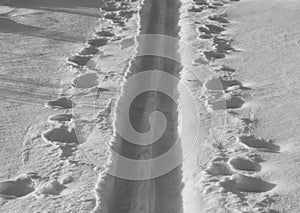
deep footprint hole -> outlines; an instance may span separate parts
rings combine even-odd
[[[204,54],[204,56],[208,59],[206,60],[212,61],[217,59],[221,59],[225,58],[225,54],[223,53],[218,52],[214,51],[206,51],[202,53]]]
[[[240,158],[234,158],[229,161],[229,163],[233,168],[237,170],[248,171],[259,171],[261,170],[261,166],[255,162],[249,159],[242,158],[238,157]]]
[[[99,51],[96,47],[91,46],[87,46],[89,47],[86,47],[77,53],[78,55],[85,56],[89,56],[97,54]]]
[[[241,108],[244,104],[245,103],[243,99],[239,96],[230,96],[228,99],[222,98],[218,100],[214,101],[213,101],[210,103],[212,110],[221,110],[232,109],[236,109]]]
[[[54,128],[53,128],[43,133],[43,138],[47,140],[48,141],[53,142],[72,143],[79,144],[79,142],[76,135],[75,129],[70,129],[66,126],[60,126],[62,127]]]
[[[61,97],[63,98],[59,98],[55,100],[48,101],[45,106],[48,107],[52,108],[69,109],[74,107],[76,105],[72,102],[73,101],[65,97]]]
[[[27,176],[21,176],[15,179],[16,180],[11,180],[1,181],[0,184],[0,197],[5,198],[16,198],[25,196],[35,190],[33,181],[32,180],[29,176],[25,175]]]
[[[48,121],[52,122],[51,121],[63,122],[67,122],[71,121],[72,117],[72,114],[58,114],[51,116],[48,118]]]
[[[272,142],[274,141],[268,141],[264,139],[258,138],[257,138],[254,136],[240,136],[239,138],[239,142],[242,143],[251,148],[261,149],[261,150],[269,152],[276,152],[280,151],[280,147],[277,145]]]
[[[107,38],[94,38],[96,39],[91,39],[87,41],[87,44],[95,47],[99,47],[103,46],[107,44],[108,40]]]
[[[235,192],[237,191],[241,192],[260,193],[269,191],[276,187],[276,184],[270,183],[261,179],[244,175],[233,175],[230,180],[229,178],[228,178],[224,180],[220,183],[221,186],[226,189],[226,190]]]
[[[239,81],[235,80],[228,80],[221,78],[211,78],[213,79],[209,79],[205,84],[206,89],[211,90],[226,90],[230,87],[235,86],[242,86],[242,85]]]
[[[74,56],[70,56],[67,60],[67,64],[68,63],[72,65],[79,66],[81,66],[81,67],[86,65],[90,60],[92,58],[91,56],[77,55],[72,55]]]

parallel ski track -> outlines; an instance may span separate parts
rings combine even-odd
[[[120,178],[107,174],[102,179],[103,184],[102,191],[107,196],[101,201],[105,208],[100,212],[115,213],[155,213],[182,212],[182,200],[181,193],[183,185],[182,181],[181,166],[179,166],[163,176],[147,180],[140,181],[128,180]],[[137,97],[131,105],[130,116],[132,125],[137,131],[142,132],[147,131],[149,127],[148,120],[149,114],[154,111],[159,111],[164,113],[168,122],[165,133],[156,143],[148,146],[138,146],[128,142],[118,136],[113,139],[111,148],[123,156],[134,159],[147,159],[154,158],[164,153],[174,144],[178,137],[177,127],[178,125],[178,117],[177,106],[172,99],[161,93],[155,91],[151,91]],[[140,12],[140,34],[157,34],[178,37],[179,30],[178,27],[179,10],[180,6],[178,1],[174,0],[145,0],[142,4]],[[155,56],[143,56],[133,58],[130,63],[129,71],[127,77],[137,73],[149,70],[160,70],[178,77],[181,67],[179,63],[166,58]],[[169,52],[171,47],[163,47],[158,43],[158,48],[167,48]],[[118,103],[118,107],[122,107],[122,96]],[[168,83],[170,82],[155,82],[156,85]],[[178,47],[174,46],[172,51],[177,52]],[[176,91],[178,85],[170,85]],[[135,91],[126,91],[126,87],[124,93],[130,93]]]

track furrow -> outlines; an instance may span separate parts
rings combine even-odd
[[[117,177],[106,173],[101,181],[103,184],[98,192],[100,199],[96,212],[119,213],[155,213],[182,212],[182,199],[181,195],[182,185],[182,180],[181,167],[179,166],[161,176],[146,180],[130,180]],[[150,130],[149,119],[150,114],[156,111],[163,113],[167,121],[166,129],[162,136],[155,143],[148,145],[139,145],[131,143],[123,138],[116,132],[114,137],[111,142],[111,149],[115,152],[124,157],[138,161],[152,159],[157,157],[168,151],[174,144],[178,138],[177,125],[178,127],[178,115],[176,102],[172,99],[178,97],[176,84],[171,82],[165,82],[156,76],[151,76],[148,83],[153,86],[161,87],[166,83],[174,93],[172,98],[162,93],[154,90],[145,92],[137,96],[130,105],[129,115],[129,119],[133,128],[141,134]],[[141,4],[140,15],[140,35],[154,34],[178,37],[178,28],[177,24],[179,15],[179,2],[174,0],[146,0]],[[180,63],[163,57],[150,55],[145,55],[132,58],[126,78],[136,75],[135,74],[151,70],[159,70],[178,77],[181,69]],[[128,94],[136,94],[141,85],[129,86],[123,86],[123,94],[117,105],[116,114],[115,125],[123,121],[118,121],[118,113],[121,113],[123,105],[126,104],[126,98]],[[172,50],[176,55],[178,46],[170,47],[157,40],[153,45],[164,52]],[[118,159],[111,159],[112,164],[119,164]],[[137,50],[144,47],[139,47],[141,44],[137,41]],[[138,172],[148,168],[136,168]],[[158,121],[154,121],[153,127],[155,126]],[[118,125],[127,125],[123,123]]]

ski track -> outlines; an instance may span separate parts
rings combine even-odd
[[[98,190],[100,201],[94,212],[106,212],[110,213],[121,212],[135,213],[146,212],[182,212],[182,203],[181,192],[182,188],[181,175],[181,168],[180,166],[162,176],[148,180],[142,180],[138,181],[119,178],[105,173],[100,183],[103,183]],[[130,116],[133,127],[142,132],[147,131],[148,125],[148,117],[151,112],[156,111],[163,112],[168,122],[165,133],[155,144],[144,146],[139,146],[131,144],[116,134],[111,142],[111,148],[123,156],[134,159],[145,159],[154,158],[166,151],[174,144],[178,136],[177,129],[177,106],[172,100],[163,94],[154,91],[150,91],[137,97],[131,104],[131,109]],[[140,35],[145,34],[159,34],[177,37],[178,33],[177,21],[179,9],[179,2],[171,0],[153,0],[151,1],[145,1],[141,4],[140,17]],[[168,59],[156,56],[142,56],[133,58],[126,77],[133,75],[140,72],[156,69],[178,76],[180,71],[180,64]],[[117,106],[115,123],[118,122],[118,115],[122,110],[122,105],[128,94],[137,92],[129,90],[125,85]],[[152,83],[163,84],[166,82],[156,82],[150,79]],[[177,85],[169,85],[176,90]],[[172,47],[175,53],[178,47]],[[114,159],[110,160],[118,164]],[[163,48],[160,45],[156,48]]]

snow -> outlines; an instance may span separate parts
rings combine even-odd
[[[300,2],[296,0],[184,0],[178,1],[164,0],[103,2],[99,1],[60,1],[28,0],[25,4],[18,1],[1,1],[0,6],[0,43],[2,47],[0,77],[1,134],[0,165],[0,212],[34,212],[153,213],[178,212],[182,213],[235,212],[299,212],[300,181],[299,157],[300,95],[299,91],[300,49]],[[147,88],[152,92],[139,94]]]

